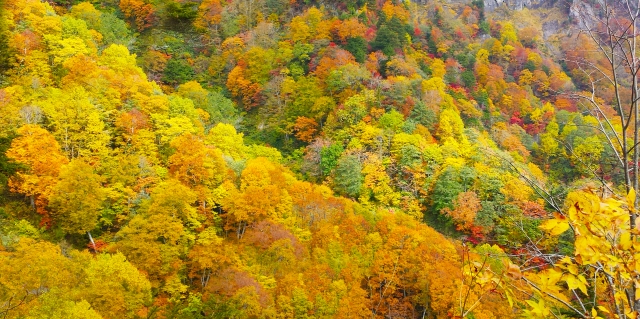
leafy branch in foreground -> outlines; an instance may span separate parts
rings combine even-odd
[[[633,188],[625,199],[612,197],[606,198],[595,195],[593,191],[587,190],[569,193],[566,202],[566,214],[556,213],[555,217],[544,222],[540,227],[553,236],[557,236],[570,229],[574,236],[574,253],[570,256],[565,256],[540,272],[512,272],[510,277],[521,284],[527,284],[534,297],[526,301],[531,308],[524,313],[532,318],[561,317],[563,313],[571,317],[588,318],[637,318],[638,313],[637,302],[640,295],[638,279],[640,272],[640,242],[636,239],[640,233],[636,227],[631,227],[629,220],[631,215],[635,213],[633,206],[636,194]]]

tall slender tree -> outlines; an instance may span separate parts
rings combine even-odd
[[[0,0],[0,77],[8,70],[10,66],[11,54],[11,48],[9,45],[9,35],[5,19],[5,10],[6,0]],[[0,81],[1,82],[1,77]]]

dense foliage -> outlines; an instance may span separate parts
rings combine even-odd
[[[568,191],[590,185],[626,194],[624,172],[612,155],[616,150],[599,131],[597,115],[582,111],[570,94],[590,89],[579,62],[558,64],[543,41],[541,26],[520,21],[526,12],[502,19],[490,19],[480,0],[458,5],[430,1],[425,5],[399,1],[161,0],[0,0],[0,229],[0,315],[9,318],[491,318],[602,315],[615,310],[603,303],[577,307],[578,298],[599,294],[586,288],[589,264],[627,258],[634,253],[616,251],[609,260],[578,244],[581,233],[567,232],[570,223],[551,212],[572,207],[583,213],[600,210],[576,204],[584,194],[594,203],[606,200],[589,193]],[[566,58],[597,58],[572,49],[590,42],[580,35],[559,47]],[[614,212],[634,210],[616,202],[598,224],[629,222]],[[601,84],[598,99],[604,105],[615,104],[614,87]],[[557,263],[554,253],[587,255],[592,259]],[[587,216],[573,212],[572,229],[588,228]],[[617,240],[603,235],[588,238],[590,246],[605,238],[615,247]],[[621,250],[636,249],[626,238]],[[626,288],[633,280],[620,270]],[[558,305],[543,304],[552,295]],[[622,130],[614,120],[610,130]],[[616,114],[610,106],[602,114]]]

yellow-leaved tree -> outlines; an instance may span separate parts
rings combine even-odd
[[[52,193],[49,200],[49,205],[53,210],[53,215],[54,219],[66,233],[76,233],[80,234],[88,232],[94,229],[97,225],[101,207],[105,192],[101,184],[103,179],[95,173],[93,167],[80,159],[74,159],[69,164],[62,168],[59,181],[52,189]]]
[[[97,319],[102,318],[136,318],[139,313],[151,301],[151,286],[147,278],[130,263],[126,259],[121,253],[92,255],[85,251],[64,250],[59,246],[45,241],[23,238],[13,245],[3,248],[0,252],[0,301],[0,315],[4,318],[52,318],[56,319],[69,318]]]
[[[214,200],[212,198],[211,190],[216,188],[222,183],[225,173],[226,166],[222,156],[221,151],[211,146],[205,145],[204,141],[198,136],[189,133],[185,133],[175,138],[170,144],[177,151],[169,157],[169,170],[173,177],[180,181],[182,184],[192,189],[198,196],[200,212],[204,214],[209,208]]]

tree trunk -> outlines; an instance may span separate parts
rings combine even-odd
[[[95,254],[96,252],[97,254],[96,246],[91,234],[89,233],[91,232],[87,232],[89,238],[93,248]]]

